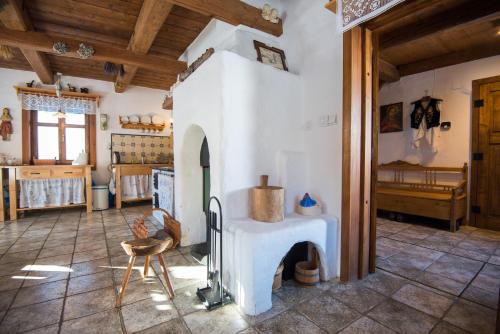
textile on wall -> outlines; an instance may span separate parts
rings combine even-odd
[[[342,16],[342,32],[347,31],[356,26],[379,15],[394,6],[405,0],[338,0],[338,11]]]
[[[56,96],[34,93],[23,92],[18,95],[21,97],[22,109],[29,110],[36,110],[48,112],[56,112],[60,110],[66,113],[83,114],[96,114],[97,106],[97,101],[91,98],[71,97],[64,96],[59,98]]]

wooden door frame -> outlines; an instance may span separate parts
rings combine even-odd
[[[470,162],[471,170],[469,200],[471,210],[469,214],[469,224],[473,226],[478,226],[478,216],[472,212],[472,205],[482,205],[478,201],[477,191],[479,172],[478,162],[473,160],[472,155],[476,152],[480,152],[479,141],[479,120],[480,122],[478,106],[475,108],[474,101],[481,99],[481,94],[480,89],[481,85],[498,82],[500,81],[500,75],[476,80],[472,81],[471,117],[471,143]]]
[[[363,278],[370,272],[375,272],[375,249],[376,207],[373,202],[376,178],[378,131],[378,115],[376,111],[378,103],[378,38],[369,30],[363,26],[358,26],[344,33],[343,38],[343,139],[342,162],[342,197],[341,230],[341,281],[347,282]]]

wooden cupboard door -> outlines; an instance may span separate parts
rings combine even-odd
[[[477,213],[471,213],[476,215],[475,219],[477,227],[485,228],[495,230],[500,230],[500,82],[484,84],[480,86],[480,95],[484,105],[473,112],[479,112],[479,122],[478,127],[472,130],[478,133],[472,135],[477,137],[476,153],[482,153],[482,160],[474,161],[475,167],[477,171],[475,189],[471,189],[472,194],[476,201],[471,202],[476,208]]]

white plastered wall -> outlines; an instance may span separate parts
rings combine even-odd
[[[248,190],[257,184],[261,174],[269,174],[271,183],[285,186],[287,190],[286,208],[288,213],[293,211],[295,195],[301,192],[305,187],[305,179],[290,177],[305,174],[305,165],[301,158],[304,150],[303,139],[300,129],[302,120],[300,107],[301,103],[300,82],[296,75],[278,70],[254,61],[249,60],[231,52],[222,51],[215,54],[189,78],[174,90],[174,111],[175,129],[174,152],[176,164],[176,207],[177,219],[182,222],[183,234],[183,244],[187,245],[204,241],[205,226],[200,198],[201,190],[198,182],[193,182],[193,178],[199,178],[201,174],[199,159],[200,140],[195,154],[186,152],[194,147],[185,143],[193,141],[189,137],[195,135],[190,129],[199,126],[207,137],[210,154],[211,178],[211,194],[220,198],[223,203],[225,220],[248,217]]]

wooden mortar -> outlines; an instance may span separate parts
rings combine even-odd
[[[260,186],[252,188],[250,191],[250,211],[251,218],[258,221],[271,223],[283,221],[284,219],[284,190],[282,187],[270,186],[268,184],[268,175],[261,175],[261,182]]]

